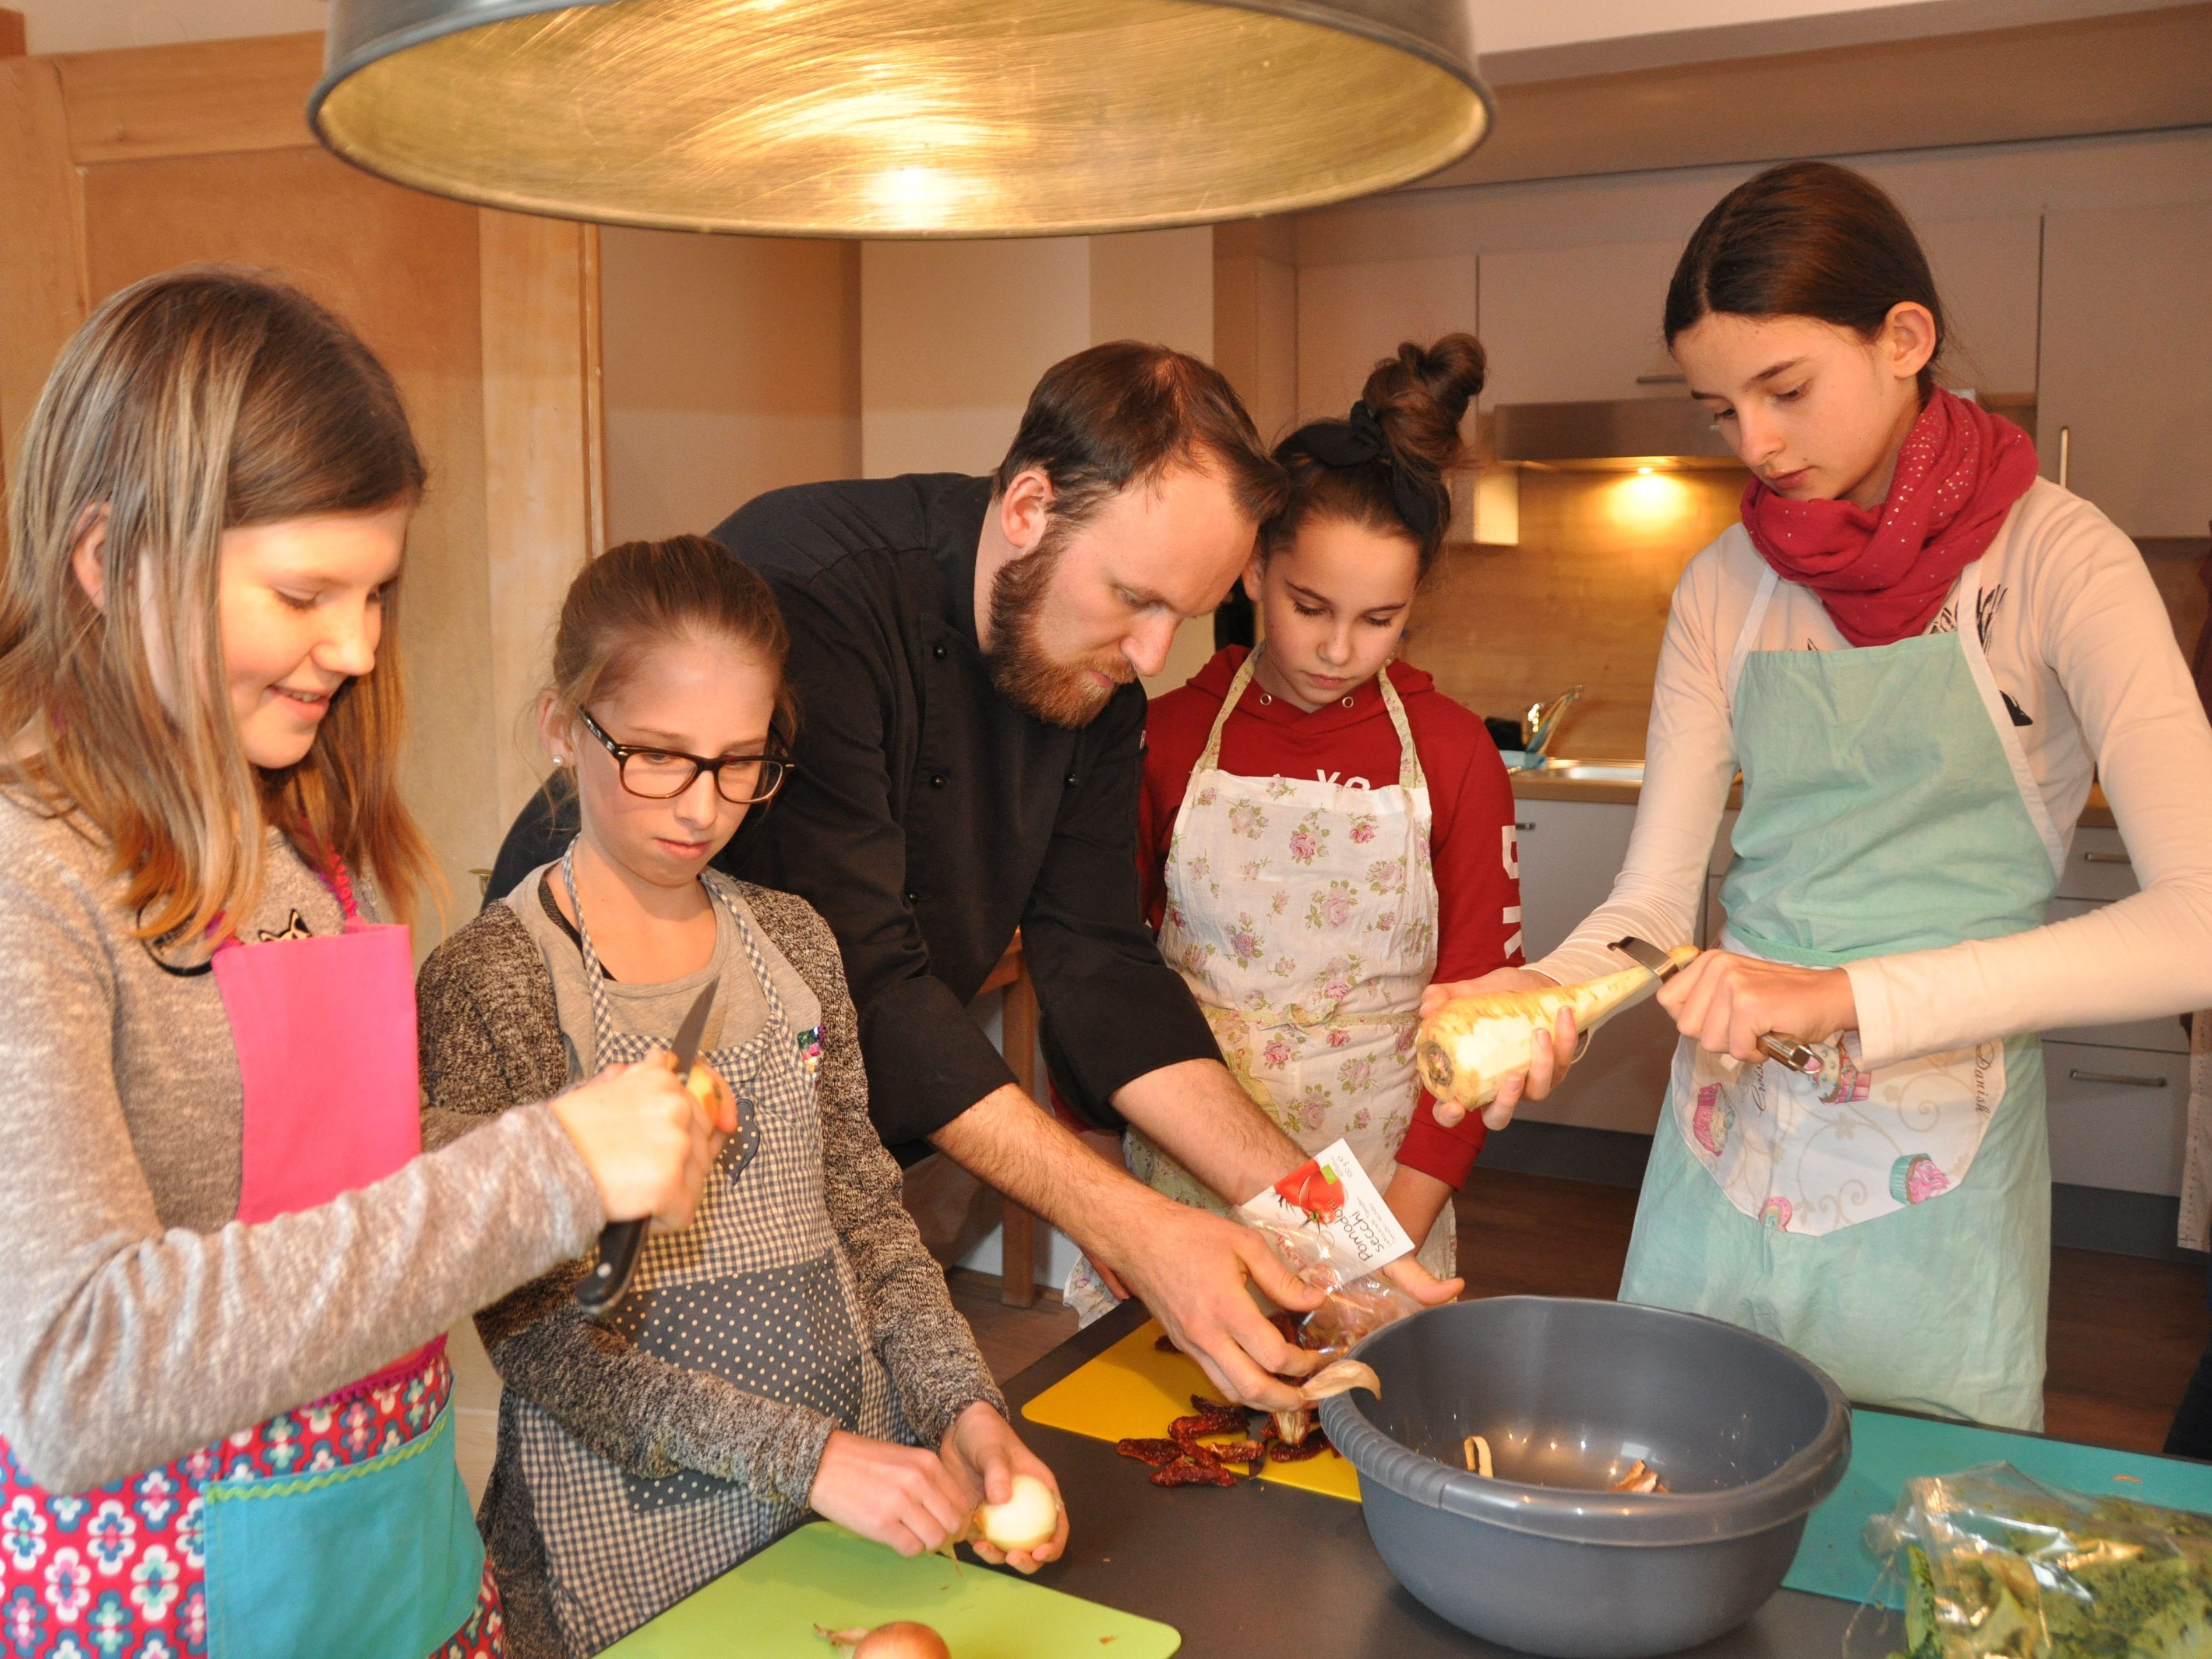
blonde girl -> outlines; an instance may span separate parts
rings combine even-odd
[[[0,1331],[0,1621],[13,1655],[211,1653],[219,1659],[497,1655],[501,1613],[454,1467],[443,1332],[458,1318],[580,1249],[610,1218],[686,1218],[715,1143],[712,1127],[663,1068],[618,1071],[441,1152],[420,1155],[407,928],[374,921],[379,895],[405,915],[428,854],[392,784],[402,719],[393,599],[424,471],[390,380],[343,325],[295,290],[228,271],[182,271],[144,281],[107,301],[63,349],[10,469],[9,552],[0,576],[0,1113],[11,1166],[0,1190],[0,1253],[10,1305]]]

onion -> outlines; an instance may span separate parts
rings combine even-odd
[[[1022,1474],[1014,1475],[1010,1498],[1003,1504],[981,1505],[975,1513],[975,1525],[985,1540],[1003,1551],[1034,1551],[1050,1540],[1057,1531],[1062,1509],[1057,1496],[1045,1482],[1030,1474]]]
[[[949,1648],[937,1632],[927,1625],[910,1621],[897,1621],[869,1630],[852,1629],[834,1632],[817,1626],[816,1633],[834,1644],[841,1659],[951,1659]]]

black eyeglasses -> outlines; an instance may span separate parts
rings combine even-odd
[[[775,795],[797,763],[785,758],[766,755],[705,757],[618,743],[602,728],[586,709],[577,712],[589,732],[617,761],[621,781],[628,792],[647,799],[672,799],[688,790],[702,771],[713,775],[720,798],[732,804],[748,805],[763,803]]]

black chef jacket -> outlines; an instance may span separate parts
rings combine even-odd
[[[800,702],[795,773],[766,811],[756,811],[718,862],[738,877],[803,896],[826,917],[840,943],[870,1081],[872,1115],[883,1141],[911,1159],[923,1138],[1014,1078],[964,1010],[1019,927],[1044,1013],[1047,1059],[1063,1095],[1101,1127],[1120,1127],[1109,1099],[1123,1085],[1160,1066],[1218,1054],[1202,1015],[1141,922],[1133,854],[1146,701],[1139,686],[1123,687],[1090,727],[1070,732],[1024,714],[997,694],[975,638],[974,565],[992,481],[951,474],[787,488],[756,499],[725,521],[714,536],[771,582],[793,637],[789,674]],[[491,890],[502,892],[532,866],[555,855],[565,835],[534,806],[509,835]]]

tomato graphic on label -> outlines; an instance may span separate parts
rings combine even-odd
[[[1276,1183],[1273,1190],[1286,1202],[1302,1211],[1313,1223],[1322,1224],[1334,1220],[1343,1210],[1346,1195],[1342,1183],[1324,1166],[1316,1160],[1309,1161]]]

